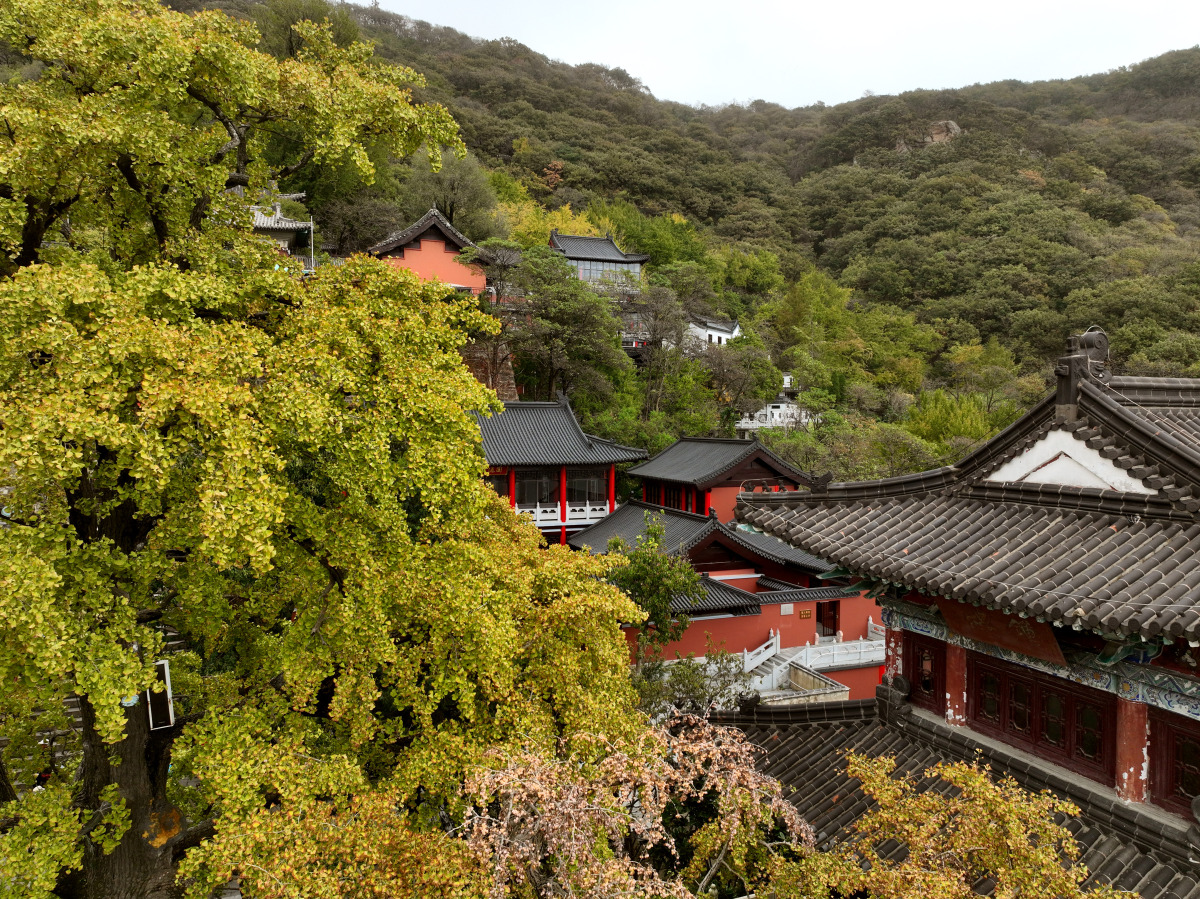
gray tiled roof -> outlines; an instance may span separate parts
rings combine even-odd
[[[604,465],[634,461],[646,457],[645,451],[584,434],[567,402],[505,402],[503,411],[489,416],[477,415],[482,437],[484,453],[489,465],[502,466]]]
[[[253,206],[252,210],[253,218],[253,228],[257,230],[274,231],[309,231],[312,226],[310,222],[293,220],[276,211],[271,207]]]
[[[738,324],[737,320],[732,320],[725,318],[719,318],[710,316],[692,315],[691,318],[698,324],[706,326],[710,328],[724,330],[731,333],[737,328]]]
[[[857,595],[858,591],[852,588],[840,587],[797,588],[791,587],[785,590],[770,590],[754,593],[736,587],[716,577],[701,576],[701,583],[706,595],[694,605],[685,600],[676,599],[671,602],[671,610],[676,613],[699,614],[718,612],[728,612],[738,615],[760,614],[762,604],[770,605],[831,600]]]
[[[827,562],[772,535],[739,527],[731,530],[735,538],[769,557],[788,564],[796,565],[820,572],[830,571],[834,567]]]
[[[1056,414],[1065,405],[1061,386],[1014,425],[952,467],[882,481],[836,484],[816,493],[742,494],[737,518],[856,573],[927,592],[1116,637],[1200,639],[1200,380],[1087,377],[1066,388],[1074,418]],[[1054,430],[1063,431],[1146,487],[1145,492],[986,480],[989,474]]]
[[[594,553],[603,553],[614,536],[619,537],[629,546],[635,546],[639,537],[645,536],[648,514],[656,518],[664,529],[662,545],[667,553],[683,554],[715,531],[753,553],[780,564],[797,566],[816,572],[826,572],[833,568],[830,564],[773,536],[730,526],[711,516],[705,516],[638,501],[629,501],[619,507],[609,516],[569,538],[568,543],[576,549],[585,549]]]
[[[561,251],[570,260],[602,261],[613,262],[647,262],[650,257],[646,255],[626,253],[620,249],[610,235],[600,237],[560,234],[555,231],[551,235],[551,246]]]
[[[704,594],[695,604],[680,598],[673,599],[671,603],[671,611],[677,614],[684,613],[690,615],[725,612],[737,615],[756,615],[761,613],[758,596],[713,578],[701,577],[701,586]]]
[[[610,540],[617,536],[629,547],[636,546],[638,538],[645,535],[647,527],[646,516],[656,517],[665,531],[660,545],[666,552],[674,554],[685,552],[701,538],[720,528],[717,518],[682,512],[632,500],[623,504],[602,520],[569,538],[568,543],[575,548],[598,554],[606,552]]]
[[[759,767],[785,784],[785,793],[816,832],[818,847],[824,850],[872,805],[857,781],[847,777],[844,754],[849,750],[872,757],[894,756],[899,773],[920,773],[942,761],[972,760],[979,748],[996,774],[1011,774],[1023,787],[1035,791],[1049,789],[1080,807],[1081,816],[1060,820],[1080,843],[1080,861],[1091,873],[1087,885],[1108,883],[1150,899],[1200,899],[1200,873],[1190,861],[1186,823],[1155,808],[1117,801],[1112,791],[1008,747],[905,705],[895,708],[869,700],[845,702],[785,707],[758,706],[753,712],[719,715],[719,723],[732,724],[744,730],[751,741],[767,751]],[[947,791],[946,782],[925,780],[920,788]],[[888,857],[902,857],[905,848],[889,843]],[[987,895],[992,889],[986,882],[975,889]]]
[[[648,461],[630,470],[630,474],[640,477],[684,483],[700,486],[756,454],[760,454],[769,465],[788,477],[800,483],[809,483],[808,475],[793,468],[756,440],[684,437],[680,439]]]
[[[768,589],[769,585],[763,582],[767,579],[759,578],[759,591],[756,595],[761,602],[767,604],[823,601],[858,596],[860,592],[858,588],[843,586],[832,586],[801,588],[788,585],[783,589]]]
[[[392,233],[366,250],[368,255],[379,255],[404,246],[416,239],[432,228],[440,232],[447,243],[455,245],[459,249],[476,248],[476,245],[454,227],[439,210],[433,208],[410,226]]]

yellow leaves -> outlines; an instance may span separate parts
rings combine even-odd
[[[919,775],[894,777],[895,761],[890,758],[875,759],[851,754],[847,759],[848,773],[862,782],[862,790],[877,803],[853,825],[854,836],[827,855],[813,855],[795,863],[776,863],[771,881],[781,897],[815,897],[864,892],[880,899],[902,899],[915,895],[951,899],[970,899],[973,884],[986,877],[994,878],[996,896],[1020,896],[1032,899],[1067,899],[1098,895],[1079,886],[1088,877],[1086,868],[1072,864],[1080,849],[1068,830],[1056,822],[1055,816],[1079,814],[1077,809],[1049,793],[1032,794],[1023,790],[1010,778],[993,780],[988,769],[978,764],[941,763]],[[875,848],[891,839],[908,846],[908,853],[900,860],[882,857]],[[956,789],[949,791],[927,789],[921,778],[938,778]],[[1111,895],[1109,888],[1101,888],[1100,895]]]
[[[544,245],[548,243],[551,230],[556,229],[564,233],[593,236],[598,236],[599,230],[585,215],[573,213],[568,203],[556,210],[546,210],[533,200],[527,197],[519,201],[505,202],[500,203],[500,214],[513,240],[525,246]]]

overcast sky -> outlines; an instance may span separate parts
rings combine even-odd
[[[587,2],[548,2],[544,0],[461,0],[440,4],[402,0],[380,0],[381,7],[484,38],[512,37],[547,56],[573,64],[592,62],[625,69],[661,99],[708,105],[764,99],[790,107],[852,100],[869,91],[882,95],[920,88],[946,88],[1005,79],[1042,80],[1102,72],[1200,42],[1200,4],[1194,0],[1121,0],[1040,0],[955,0],[779,2],[775,0],[692,0],[591,0]]]

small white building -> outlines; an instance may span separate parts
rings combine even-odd
[[[741,335],[741,329],[738,322],[725,319],[713,318],[698,316],[691,316],[688,324],[686,337],[693,342],[722,345]]]
[[[737,435],[744,438],[752,436],[761,429],[776,428],[792,428],[806,425],[810,420],[809,416],[794,400],[783,394],[780,394],[758,411],[739,420],[735,426]]]

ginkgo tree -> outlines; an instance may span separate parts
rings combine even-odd
[[[476,415],[496,410],[495,396],[471,379],[457,352],[468,333],[485,333],[496,324],[445,288],[363,257],[310,273],[250,230],[252,204],[307,165],[350,165],[369,181],[372,154],[463,149],[447,111],[413,101],[416,72],[378,64],[364,45],[338,46],[328,25],[298,23],[285,61],[261,52],[254,27],[211,11],[186,16],[145,0],[8,0],[0,6],[0,42],[30,61],[0,92],[0,896],[100,899],[206,899],[236,873],[247,896],[313,897],[478,896],[618,883],[632,895],[745,888],[772,869],[779,848],[813,862],[805,830],[736,735],[689,723],[694,739],[651,733],[635,709],[621,624],[641,624],[645,613],[610,581],[615,561],[550,547],[486,487]],[[562,820],[537,819],[592,795],[597,804],[565,840]],[[157,662],[169,661],[173,718],[148,715],[163,696]],[[520,827],[492,815],[503,803],[531,814]],[[655,848],[688,847],[689,859],[655,856]]]
[[[474,409],[487,413],[496,401],[468,374],[456,351],[468,330],[490,327],[475,309],[409,274],[363,258],[310,274],[249,230],[251,203],[302,165],[350,163],[370,177],[369,146],[402,156],[422,146],[462,148],[446,110],[412,101],[415,72],[375,64],[366,46],[338,47],[322,25],[297,25],[300,52],[283,62],[257,50],[254,27],[216,13],[178,14],[146,0],[13,0],[0,6],[0,41],[34,61],[28,78],[0,86],[0,896],[204,897],[238,870],[252,891],[254,874],[212,839],[254,833],[267,809],[277,823],[343,795],[390,809],[390,829],[355,842],[344,831],[342,866],[363,846],[405,846],[414,865],[396,875],[416,892],[441,890],[440,866],[412,853],[448,844],[427,826],[452,812],[468,770],[492,747],[556,745],[602,720],[613,735],[638,728],[618,623],[639,619],[635,605],[601,581],[607,563],[539,546],[538,535],[486,490]],[[147,709],[158,659],[169,659],[175,720],[152,731]],[[312,874],[313,889],[340,882]]]

